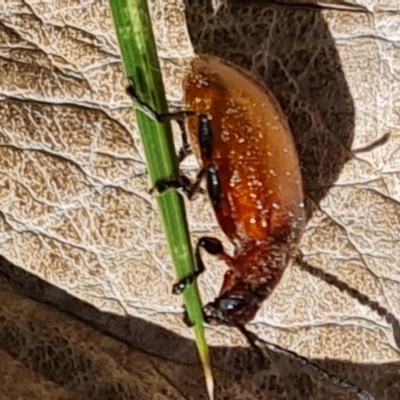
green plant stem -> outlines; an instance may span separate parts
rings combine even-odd
[[[116,29],[126,76],[134,83],[135,90],[141,100],[145,102],[160,113],[164,113],[168,111],[150,18],[146,0],[110,0],[110,5]],[[171,189],[158,196],[157,202],[175,269],[177,278],[181,279],[191,274],[194,269],[194,260],[189,231],[187,226],[185,209],[182,197],[176,190]],[[178,178],[179,168],[171,131],[170,124],[160,124],[146,115],[138,108],[135,113],[141,135],[151,181],[153,185],[161,180]],[[193,324],[198,349],[206,377],[209,395],[212,399],[212,380],[209,353],[204,334],[202,307],[197,285],[193,284],[184,291],[184,300],[189,319]]]

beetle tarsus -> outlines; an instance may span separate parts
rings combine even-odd
[[[200,244],[200,243],[203,238],[201,238],[198,243],[196,247],[195,256],[195,262],[196,260],[195,266],[196,270],[193,273],[182,279],[180,281],[173,285],[172,293],[175,294],[180,294],[190,285],[197,279],[197,277],[205,271],[205,266],[201,258],[199,250]]]
[[[161,194],[170,189],[175,189],[181,194],[185,196],[191,201],[197,193],[205,194],[205,190],[198,185],[197,180],[193,183],[188,177],[184,175],[180,175],[178,179],[169,179],[161,180],[156,183],[153,188],[149,190],[149,194],[154,194],[154,192]]]
[[[196,269],[193,273],[182,279],[180,281],[173,285],[172,294],[180,294],[191,284],[197,279],[197,277],[205,271],[205,266],[202,260],[200,252],[200,248],[204,248],[209,254],[215,255],[223,253],[224,251],[222,244],[218,239],[211,237],[201,237],[197,244],[195,253]]]
[[[203,263],[200,259],[200,266],[196,259],[196,269],[193,273],[182,279],[173,285],[172,292],[172,294],[178,295],[183,293],[184,290],[190,285],[194,283],[194,282],[200,274],[204,272],[205,268]]]
[[[150,194],[154,194],[154,192],[161,194],[170,189],[175,189],[186,196],[190,199],[193,195],[193,188],[194,184],[190,180],[189,178],[184,175],[180,175],[178,179],[166,179],[157,181],[154,186],[149,192]]]
[[[178,190],[181,194],[186,196],[191,201],[197,193],[205,193],[204,189],[200,187],[203,177],[207,176],[207,185],[210,196],[214,205],[216,201],[220,201],[220,198],[217,185],[214,185],[215,178],[214,180],[213,170],[214,170],[213,166],[209,166],[202,169],[198,174],[195,181],[193,183],[186,175],[180,175],[178,179],[167,179],[158,181],[155,185],[148,193],[152,194],[156,191],[160,194],[164,193],[167,189],[173,189]],[[217,184],[220,181],[216,180]]]
[[[132,100],[136,106],[140,108],[145,114],[161,123],[164,115],[160,114],[156,111],[149,105],[145,102],[141,100],[137,94],[135,89],[133,85],[131,84],[126,88],[126,92]]]
[[[178,282],[174,284],[172,290],[172,294],[177,295],[182,294],[186,288],[194,282],[198,274],[195,271],[194,273],[182,279]]]

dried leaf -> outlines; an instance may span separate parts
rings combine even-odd
[[[106,313],[114,313],[116,321],[128,321],[126,330],[120,332],[111,322],[102,326],[101,318],[93,321],[76,307],[73,313],[111,334],[171,362],[195,363],[195,353],[189,340],[191,333],[181,321],[181,299],[170,295],[173,279],[172,268],[153,199],[149,194],[141,147],[134,129],[129,99],[125,98],[118,52],[107,3],[65,3],[7,2],[7,9],[0,6],[2,69],[0,120],[0,252],[8,260]],[[310,219],[300,247],[308,263],[333,275],[375,301],[396,317],[400,315],[400,268],[399,263],[400,209],[398,109],[399,39],[400,8],[397,0],[371,1],[348,2],[362,7],[357,11],[236,1],[216,12],[202,1],[187,2],[185,13],[181,2],[153,2],[152,9],[167,91],[171,102],[179,102],[181,80],[187,60],[194,53],[208,53],[232,61],[253,72],[273,90],[289,118],[301,160]],[[399,353],[393,333],[393,326],[369,307],[295,265],[291,267],[250,328],[268,340],[295,351],[370,390],[378,400],[399,398]],[[246,342],[231,328],[209,328],[209,343],[220,346],[212,354],[220,376],[217,398],[230,388],[229,397],[265,399],[308,398],[354,398],[286,359],[271,356],[271,365],[259,371],[253,355],[241,347]],[[193,235],[220,234],[207,199],[201,197],[189,205]],[[200,280],[205,302],[217,294],[225,267],[208,258],[209,269]],[[165,365],[157,372],[188,398],[201,398],[191,385],[190,373],[175,376]],[[385,144],[353,157],[351,150],[364,147],[388,133],[391,137]],[[156,330],[154,323],[168,330]]]

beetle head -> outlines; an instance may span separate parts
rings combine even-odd
[[[261,304],[266,297],[265,288],[261,287],[254,289],[246,285],[239,285],[221,295],[212,302],[203,307],[204,320],[209,324],[214,325],[243,326],[254,318]]]

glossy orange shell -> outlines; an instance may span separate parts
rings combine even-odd
[[[214,150],[209,160],[201,156],[196,146],[197,140],[197,123],[194,118],[188,122],[191,141],[203,164],[216,166],[221,182],[223,196],[220,208],[215,210],[218,221],[225,234],[236,243],[245,246],[249,242],[263,242],[284,232],[293,244],[297,242],[305,221],[302,181],[297,154],[288,124],[274,96],[247,73],[241,69],[216,58],[206,56],[194,59],[185,81],[185,104],[189,108],[212,116],[211,124],[214,135]]]

